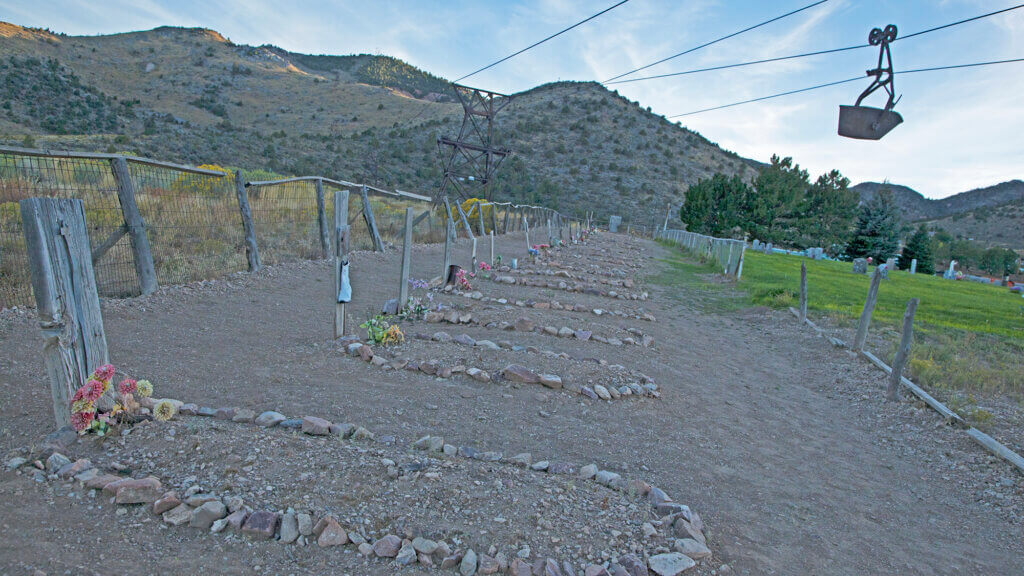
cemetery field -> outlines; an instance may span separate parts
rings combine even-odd
[[[1005,288],[966,281],[949,281],[936,276],[916,274],[896,270],[881,284],[873,316],[869,348],[885,357],[893,356],[907,300],[915,297],[920,300],[915,317],[915,341],[909,370],[914,380],[933,388],[979,393],[1007,393],[1018,403],[1024,391],[1024,299]],[[814,321],[824,315],[833,326],[854,330],[862,310],[871,276],[851,273],[851,263],[843,262],[804,260],[808,269],[808,311]],[[747,251],[740,285],[753,303],[782,308],[799,305],[800,258]]]

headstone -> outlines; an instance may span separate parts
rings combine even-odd
[[[910,269],[910,274],[916,274],[917,260],[916,258],[911,260]]]
[[[896,270],[896,266],[897,260],[895,257],[892,257],[886,260],[886,269],[889,270]]]
[[[755,250],[759,250],[761,244],[759,240],[755,239],[752,242],[752,248]]]
[[[955,279],[955,267],[957,263],[955,260],[951,260],[949,266],[943,276],[943,278],[948,279]]]
[[[771,254],[773,250],[773,243],[770,242],[765,245],[765,254]]]
[[[853,260],[853,267],[852,269],[853,273],[862,274],[867,274],[867,262],[865,258],[857,258]]]
[[[883,264],[878,267],[880,272],[882,280],[887,280],[889,277],[889,272],[890,270],[888,262]]]
[[[622,219],[621,216],[615,215],[609,217],[609,231],[613,233],[618,232],[618,228],[621,224]]]

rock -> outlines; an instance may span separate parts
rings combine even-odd
[[[62,454],[57,452],[55,452],[48,457],[46,461],[46,471],[50,473],[55,473],[63,467],[71,464],[71,460]]]
[[[654,340],[653,336],[648,335],[644,335],[642,338],[642,346],[646,347],[650,347],[654,345]]]
[[[297,528],[300,535],[307,536],[311,535],[313,529],[312,516],[307,513],[298,513],[296,516]]]
[[[557,336],[558,334],[558,330],[556,327],[552,326],[547,326],[543,328],[543,332],[548,335]]]
[[[373,551],[378,557],[393,558],[397,555],[402,545],[401,539],[394,535],[387,535],[374,542],[373,547]]]
[[[607,343],[614,346],[621,346],[623,345],[623,341],[617,338],[612,337],[607,339]]]
[[[349,423],[333,424],[333,423],[329,426],[328,430],[331,435],[339,436],[344,439],[350,438],[354,433],[357,427],[353,424]]]
[[[92,468],[92,464],[90,460],[86,459],[79,459],[71,463],[66,464],[56,471],[57,476],[63,479],[68,479],[76,476],[87,470]]]
[[[549,388],[556,389],[562,389],[562,380],[559,376],[551,374],[540,374],[538,378],[541,384]]]
[[[226,529],[228,522],[227,518],[224,518],[214,521],[210,528],[210,533],[219,533]]]
[[[584,576],[610,576],[606,568],[600,565],[591,564],[585,567]]]
[[[695,560],[699,560],[710,557],[712,554],[709,548],[705,545],[691,538],[677,539],[674,546],[675,550]]]
[[[500,569],[499,565],[496,559],[486,554],[481,554],[479,558],[477,574],[486,575],[490,575],[498,573]]]
[[[438,548],[437,542],[421,537],[417,537],[412,540],[412,545],[415,551],[423,554],[432,555]]]
[[[328,517],[327,522],[320,532],[316,543],[322,548],[327,547],[339,546],[347,544],[349,540],[347,533],[333,517]],[[282,540],[284,536],[284,531],[282,527]]]
[[[322,418],[311,416],[304,416],[302,419],[302,432],[306,434],[321,436],[329,434],[330,422]]]
[[[240,496],[233,496],[225,498],[225,503],[230,513],[233,513],[241,509],[244,505],[244,499]]]
[[[15,470],[28,462],[28,459],[23,457],[13,457],[8,460],[5,464],[6,470]]]
[[[599,384],[595,384],[593,388],[594,393],[602,400],[611,400],[611,396],[608,390],[603,386]]]
[[[579,472],[579,477],[583,479],[588,480],[592,478],[597,474],[598,470],[597,466],[594,464],[589,464],[582,467]]]
[[[108,492],[111,486],[115,486],[115,503],[120,504],[129,504],[152,503],[159,499],[162,495],[164,491],[159,480],[152,476],[141,479],[125,479],[109,484],[104,488],[104,492]]]
[[[512,382],[531,383],[537,383],[539,379],[538,375],[527,368],[523,366],[515,364],[511,364],[503,369],[502,374],[503,378]]]
[[[374,357],[374,353],[371,347],[364,344],[359,348],[358,353],[359,356],[362,361],[367,362],[371,361]]]
[[[583,341],[587,341],[591,339],[592,335],[592,331],[586,330],[576,330],[573,334],[576,339]]]
[[[349,541],[357,546],[368,541],[364,538],[359,532],[353,531],[348,532],[348,537]]]
[[[445,444],[442,450],[443,454],[447,457],[455,457],[457,454],[457,448],[453,445],[449,444]]]
[[[214,521],[224,518],[227,514],[227,510],[225,505],[219,501],[210,501],[193,510],[189,526],[205,530],[209,530]]]
[[[697,528],[693,524],[682,517],[678,517],[675,521],[673,525],[677,536],[681,538],[691,538],[702,544],[706,544],[706,539],[702,531]]]
[[[440,567],[443,569],[449,569],[454,568],[459,565],[463,557],[461,553],[456,553],[445,556],[442,561]]]
[[[454,342],[468,346],[472,346],[476,344],[476,342],[473,338],[466,334],[459,334],[452,338]]]
[[[532,576],[533,572],[530,565],[522,559],[517,557],[513,559],[509,567],[509,574],[512,576]]]
[[[162,518],[164,522],[173,526],[179,526],[184,524],[190,522],[192,515],[192,508],[185,504],[181,504],[176,507],[162,514]]]
[[[621,479],[620,475],[616,473],[604,470],[601,470],[595,474],[595,480],[599,483],[605,486],[610,486],[617,480]]]
[[[470,548],[463,557],[459,567],[459,572],[461,576],[473,576],[477,570],[477,554]]]
[[[283,543],[291,543],[298,539],[300,534],[298,528],[298,522],[296,513],[292,511],[287,511],[282,517],[280,531],[280,541]]]
[[[255,418],[255,423],[260,426],[267,428],[277,426],[287,419],[283,414],[273,411],[265,411]]]
[[[530,468],[535,471],[547,471],[549,467],[549,461],[545,460],[543,461],[539,461],[531,465]]]
[[[641,527],[642,533],[645,538],[651,538],[658,533],[656,528],[649,522],[644,522]]]
[[[532,332],[535,328],[535,324],[530,320],[526,318],[519,318],[514,322],[514,327],[516,331],[527,332]]]
[[[414,449],[425,450],[427,449],[431,436],[427,435],[422,437],[412,444]]]
[[[253,410],[244,408],[239,408],[235,413],[231,419],[235,422],[245,423],[254,421],[256,415]]]
[[[197,404],[191,403],[186,403],[181,405],[178,409],[178,413],[184,415],[198,415],[199,407]]]
[[[630,576],[648,576],[649,573],[644,563],[636,556],[632,554],[627,554],[618,558],[617,562],[625,571]]]
[[[372,440],[374,437],[373,433],[361,426],[356,428],[351,437],[354,440]]]
[[[208,502],[217,501],[221,500],[217,496],[210,494],[194,494],[186,499],[185,503],[195,508],[197,508]]]
[[[677,576],[690,569],[696,566],[696,562],[688,556],[678,552],[658,554],[649,558],[648,563],[650,570],[659,576]]]
[[[247,510],[243,509],[239,509],[229,515],[226,519],[229,527],[236,531],[240,531],[249,514]]]
[[[482,382],[489,382],[491,379],[490,375],[487,372],[475,367],[471,367],[466,369],[466,374],[473,378],[475,380]]]
[[[254,512],[248,516],[241,528],[241,532],[257,539],[269,540],[273,538],[275,534],[279,520],[279,514],[270,511],[260,510]]]
[[[593,389],[588,386],[584,386],[580,389],[580,393],[590,398],[595,400],[599,399],[598,395],[594,391]]]
[[[348,344],[346,348],[348,354],[352,356],[358,355],[360,348],[364,345],[360,342],[353,342],[355,343]]]
[[[152,512],[157,515],[161,515],[170,510],[180,505],[181,503],[175,492],[168,492],[153,503]]]
[[[235,412],[235,408],[219,408],[215,410],[213,417],[217,419],[228,420],[234,419]]]
[[[530,466],[532,462],[532,455],[529,453],[522,453],[514,455],[510,458],[510,462],[517,465],[521,466],[526,467]]]
[[[488,340],[478,340],[475,344],[476,347],[484,348],[490,350],[500,350],[500,346],[492,341]]]
[[[288,419],[283,421],[278,426],[285,429],[300,429],[304,422],[300,419]]]
[[[417,554],[411,543],[405,541],[402,545],[396,557],[397,564],[401,566],[406,566],[417,562]]]
[[[444,343],[450,342],[454,339],[447,333],[442,331],[439,331],[434,333],[430,338],[434,341]]]
[[[576,473],[576,468],[573,464],[565,462],[550,462],[546,471],[550,474],[570,475]]]
[[[92,489],[102,490],[107,486],[124,478],[122,477],[110,474],[105,474],[93,478],[85,482],[85,488]]]

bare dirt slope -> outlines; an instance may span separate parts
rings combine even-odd
[[[444,380],[406,371],[386,372],[343,354],[331,343],[331,286],[326,263],[299,263],[204,286],[170,288],[150,297],[105,304],[105,323],[113,361],[128,372],[150,378],[161,394],[203,404],[352,418],[379,435],[393,435],[404,445],[427,433],[442,432],[450,443],[515,453],[530,451],[646,478],[701,512],[715,560],[698,570],[752,574],[1019,574],[1024,553],[1024,485],[1020,476],[909,400],[894,407],[883,403],[881,372],[832,348],[784,315],[757,308],[730,313],[705,313],[690,304],[710,297],[687,288],[646,285],[652,299],[639,303],[479,280],[474,287],[492,296],[580,303],[592,308],[641,309],[655,314],[655,322],[566,311],[505,307],[448,296],[439,299],[468,306],[474,313],[529,318],[542,325],[592,327],[596,335],[636,328],[656,338],[654,347],[618,346],[475,326],[462,330],[417,322],[402,325],[407,334],[445,330],[565,352],[593,355],[644,373],[660,385],[661,398],[595,402],[574,394],[456,378]],[[365,565],[353,555],[231,541],[186,529],[137,524],[107,508],[92,510],[75,496],[0,471],[0,572],[13,574],[86,568],[86,572],[150,571],[160,573],[394,573],[385,563]],[[0,318],[0,448],[6,453],[37,440],[51,418],[35,323],[25,316]],[[638,279],[658,271],[667,250],[649,242],[605,235],[559,259],[581,270],[585,262],[616,268],[608,260],[623,257],[642,263],[643,269],[625,268]],[[364,318],[397,288],[397,254],[356,254],[353,259],[356,296],[353,317]],[[539,362],[568,379],[597,377],[574,361],[447,346],[436,348],[437,359],[494,365]],[[439,271],[440,247],[416,249],[413,277],[430,277]],[[499,239],[498,254],[523,255],[521,235]],[[426,354],[425,341],[413,341],[388,356]],[[507,515],[531,514],[515,502],[507,502]],[[244,454],[250,439],[240,436],[238,450]],[[112,528],[109,534],[92,528],[96,522]],[[468,260],[464,241],[457,257]],[[103,560],[88,560],[102,550]]]

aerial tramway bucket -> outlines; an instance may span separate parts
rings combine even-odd
[[[861,93],[854,106],[840,105],[838,134],[845,137],[868,140],[879,140],[903,121],[901,115],[891,109],[895,106],[894,95],[892,60],[889,44],[897,38],[897,27],[891,24],[884,29],[874,28],[869,35],[869,44],[880,46],[878,66],[866,72],[868,76],[873,76],[875,80]],[[884,88],[888,95],[888,100],[884,109],[860,105],[862,100],[879,88]],[[888,65],[883,67],[883,61]]]

